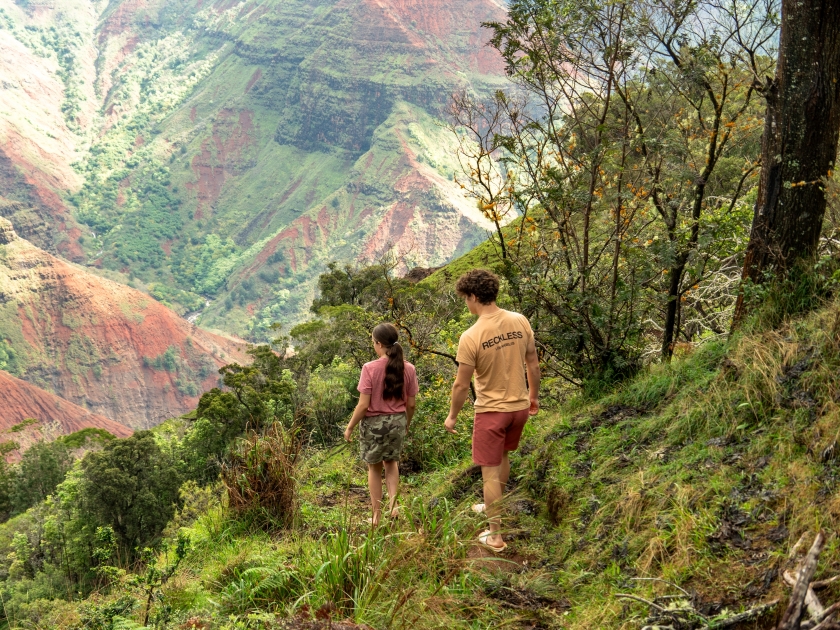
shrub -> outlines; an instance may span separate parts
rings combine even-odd
[[[269,608],[278,608],[280,604],[292,602],[308,591],[311,576],[303,574],[297,569],[282,566],[273,566],[235,567],[232,572],[231,581],[220,591],[219,602],[221,610],[228,614],[249,612]]]
[[[405,472],[423,472],[433,470],[438,467],[451,465],[462,460],[470,454],[470,448],[472,419],[470,406],[460,416],[456,435],[446,433],[443,422],[449,410],[449,398],[448,383],[441,382],[422,388],[417,398],[417,411],[409,427],[400,461],[401,469]]]
[[[22,371],[22,366],[17,354],[7,339],[0,339],[0,370],[4,370],[15,376],[20,376]]]
[[[237,513],[254,518],[259,525],[271,527],[290,527],[293,523],[297,508],[298,492],[295,472],[301,451],[300,431],[295,427],[286,429],[279,423],[274,423],[263,436],[255,432],[249,432],[234,448],[222,468],[222,479],[228,494],[230,507]]]
[[[260,346],[249,351],[255,359],[250,366],[228,365],[221,372],[227,390],[213,389],[202,396],[196,412],[196,419],[185,436],[180,451],[185,473],[188,478],[201,482],[210,482],[217,478],[219,471],[219,463],[235,439],[244,434],[247,429],[260,431],[276,422],[290,426],[297,413],[298,404],[297,385],[290,371],[284,368],[279,357],[267,346]]]
[[[57,441],[61,442],[69,449],[78,449],[90,446],[102,446],[106,443],[115,439],[115,436],[106,430],[93,427],[87,427],[87,428],[76,431],[68,435],[60,437]]]
[[[126,558],[134,558],[137,548],[151,544],[156,540],[174,513],[180,484],[180,474],[171,457],[160,449],[152,433],[147,431],[139,431],[132,436],[106,444],[102,451],[88,453],[82,461],[83,481],[80,499],[87,511],[99,524],[112,526]]]
[[[26,451],[23,455],[12,485],[12,503],[14,513],[20,513],[25,511],[30,507],[42,501],[54,492],[56,488],[64,479],[67,472],[70,468],[72,461],[66,445],[62,441],[49,442],[38,442]]]
[[[352,366],[335,358],[330,366],[318,366],[310,376],[307,391],[309,398],[308,414],[312,436],[323,445],[336,441],[341,435],[343,430],[341,423],[347,419],[354,405],[356,397],[351,394],[358,380],[358,371]]]

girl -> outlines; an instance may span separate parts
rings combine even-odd
[[[416,407],[415,397],[419,391],[415,368],[412,364],[404,361],[402,349],[398,341],[398,329],[390,323],[384,323],[375,327],[372,333],[373,348],[379,358],[363,366],[358,387],[360,394],[359,400],[344,434],[346,440],[351,441],[353,429],[360,423],[360,451],[362,460],[368,464],[368,482],[372,506],[371,525],[378,526],[381,516],[382,484],[381,475],[384,463],[389,502],[389,513],[392,518],[397,516],[397,499],[399,480],[398,464],[404,440]]]

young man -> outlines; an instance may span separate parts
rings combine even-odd
[[[458,414],[464,405],[474,373],[476,396],[472,450],[473,462],[482,468],[485,504],[474,506],[475,511],[485,510],[489,517],[490,529],[482,533],[479,540],[494,550],[501,552],[506,546],[500,533],[500,520],[497,502],[502,496],[510,471],[508,453],[516,449],[528,417],[537,414],[540,377],[539,364],[532,330],[526,316],[499,308],[496,303],[499,287],[499,278],[488,270],[476,269],[465,274],[456,282],[456,291],[465,301],[470,313],[478,316],[478,321],[461,336],[456,357],[459,366],[452,392],[450,412],[445,422],[446,430],[454,434]]]

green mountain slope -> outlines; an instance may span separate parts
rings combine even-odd
[[[16,4],[2,0],[0,46],[18,52],[19,67],[2,66],[3,95],[16,98],[17,106],[0,111],[0,134],[21,139],[1,156],[0,212],[12,220],[22,235],[74,259],[136,279],[156,296],[182,311],[197,311],[210,301],[201,323],[260,338],[272,320],[294,321],[307,309],[317,275],[326,260],[375,258],[392,246],[410,264],[441,264],[477,243],[486,232],[482,217],[454,184],[449,133],[437,125],[440,113],[454,89],[490,90],[502,84],[501,62],[484,44],[481,22],[502,16],[502,5],[489,0],[411,3],[250,0],[242,3],[138,0],[65,6]],[[43,84],[29,101],[17,97],[27,91],[27,77],[17,76],[26,67],[38,68]],[[42,110],[44,119],[33,122],[32,112]]]

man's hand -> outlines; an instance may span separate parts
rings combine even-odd
[[[536,399],[531,399],[529,409],[529,416],[536,416],[539,411],[539,401]]]
[[[455,427],[457,420],[457,416],[448,416],[445,421],[445,430],[452,434],[457,434]]]
[[[347,442],[351,442],[352,440],[352,433],[353,429],[352,427],[348,425],[348,426],[345,430],[344,434],[344,438]]]
[[[457,372],[455,382],[453,383],[450,408],[445,423],[445,428],[449,433],[456,434],[455,427],[457,420],[457,416],[462,409],[470,390],[470,384],[474,371],[474,366],[464,363],[460,363]]]

